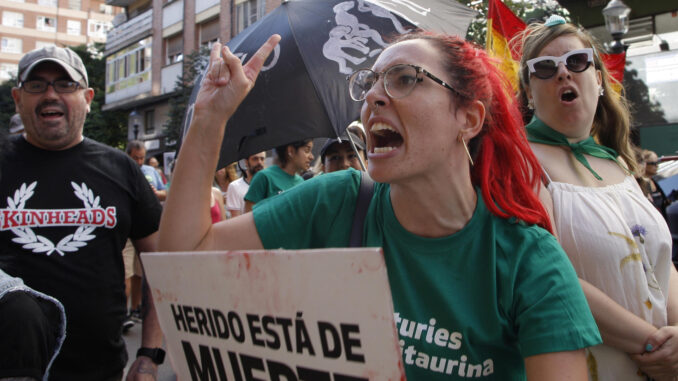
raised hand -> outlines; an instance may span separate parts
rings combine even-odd
[[[276,34],[270,37],[249,60],[244,67],[239,58],[234,55],[227,46],[216,43],[211,50],[209,68],[202,82],[194,107],[195,117],[205,113],[217,113],[223,116],[224,120],[230,118],[244,98],[253,87],[256,79],[266,59],[280,40],[280,36]]]

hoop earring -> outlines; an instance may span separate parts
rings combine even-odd
[[[464,148],[468,158],[471,165],[472,167],[474,164],[474,163],[467,145],[463,137],[461,131],[458,136],[458,141],[462,144]]]

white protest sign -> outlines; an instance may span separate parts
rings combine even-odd
[[[143,253],[142,259],[172,364],[179,380],[277,380],[284,381],[321,380],[331,381],[405,380],[394,321],[392,301],[383,255],[380,249],[361,248],[290,251],[163,253]]]

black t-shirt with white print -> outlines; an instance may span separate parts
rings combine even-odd
[[[74,147],[61,151],[47,151],[33,146],[20,136],[11,138],[11,144],[2,161],[0,184],[0,267],[10,275],[22,278],[28,286],[58,299],[65,307],[67,318],[67,338],[50,373],[50,380],[98,380],[108,378],[122,371],[127,360],[127,354],[121,332],[122,322],[125,316],[124,267],[121,252],[127,238],[136,239],[146,237],[158,229],[161,207],[147,181],[136,164],[123,152],[86,138]]]

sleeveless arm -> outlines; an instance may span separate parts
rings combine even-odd
[[[596,287],[581,278],[579,280],[600,332],[604,343],[617,348],[627,353],[641,353],[645,351],[645,346],[649,336],[657,330],[654,326],[627,310],[617,303]]]
[[[652,345],[653,350],[645,353],[631,356],[631,357],[645,373],[658,380],[666,379],[675,380],[678,375],[678,315],[678,286],[678,273],[672,265],[670,279],[668,297],[668,325],[660,328],[648,338],[647,344]]]

